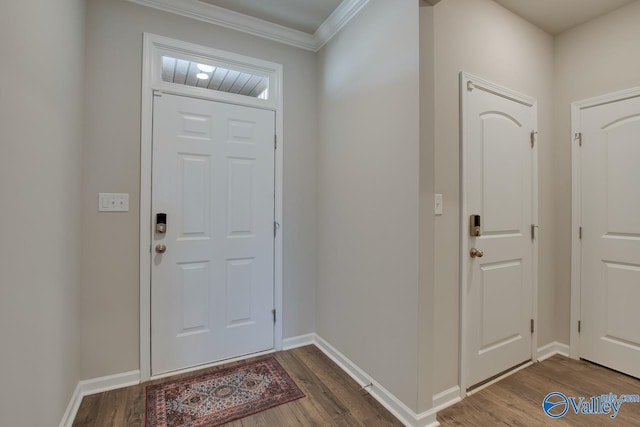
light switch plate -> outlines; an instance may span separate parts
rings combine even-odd
[[[100,212],[129,212],[129,193],[99,193],[98,210]]]
[[[435,194],[434,201],[434,211],[435,215],[443,215],[443,195],[441,194]]]

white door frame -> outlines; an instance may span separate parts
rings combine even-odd
[[[584,109],[640,96],[640,87],[620,91],[571,103],[571,148],[572,170],[572,227],[571,266],[571,298],[570,329],[570,356],[575,359],[580,358],[578,325],[581,315],[581,242],[579,234],[579,229],[581,225],[581,176],[582,166],[580,152],[580,141],[577,135],[581,133],[580,124],[580,113]]]
[[[283,243],[283,148],[284,144],[283,131],[283,69],[282,65],[216,49],[189,43],[144,32],[143,39],[141,129],[140,236],[140,380],[145,381],[151,379],[151,261],[152,229],[151,193],[152,177],[153,92],[155,91],[275,111],[277,146],[275,154],[275,221],[281,225],[276,235],[274,243],[274,305],[277,314],[274,326],[274,350],[282,350],[283,313],[282,255]],[[215,63],[225,64],[234,69],[254,72],[270,77],[268,100],[256,99],[239,95],[163,82],[161,78],[161,56],[165,53],[188,59],[194,58]]]
[[[470,263],[468,237],[464,231],[470,220],[466,217],[467,205],[465,190],[466,170],[469,160],[467,156],[468,151],[467,147],[471,139],[466,135],[468,115],[466,104],[469,92],[477,89],[500,95],[517,102],[534,108],[536,112],[534,127],[537,131],[537,103],[536,99],[493,83],[471,74],[461,71],[460,76],[460,214],[460,300],[459,381],[461,399],[467,397],[468,377],[467,343],[468,335],[466,330],[467,312],[467,303],[464,292],[465,284],[468,279],[466,272]],[[538,325],[538,242],[539,228],[536,228],[532,261],[533,276],[532,281],[532,315],[535,325]],[[538,141],[537,137],[533,148],[532,181],[532,222],[538,226]],[[531,354],[531,360],[535,360],[537,344],[538,327],[535,327],[532,335]]]

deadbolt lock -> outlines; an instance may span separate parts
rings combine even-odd
[[[470,235],[473,237],[477,237],[481,236],[481,219],[480,215],[471,215],[470,218]]]
[[[166,233],[167,227],[167,214],[165,213],[157,213],[156,216],[156,224],[155,231],[160,234],[162,234]]]

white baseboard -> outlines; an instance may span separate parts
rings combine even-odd
[[[405,425],[409,427],[434,427],[439,426],[436,417],[437,412],[460,401],[461,399],[459,386],[455,386],[434,395],[433,400],[433,409],[417,414],[349,359],[325,340],[316,334],[312,333],[304,335],[283,339],[283,351],[313,344],[317,347],[362,387],[369,385],[366,389],[378,402],[388,410]],[[84,396],[138,384],[140,383],[140,370],[80,381],[75,389],[59,427],[71,427]],[[536,360],[542,361],[557,354],[569,357],[569,346],[558,342],[553,342],[537,349]]]
[[[569,357],[569,346],[565,344],[557,342],[553,342],[539,348],[538,349],[536,355],[536,361],[540,362],[549,358],[557,354]]]
[[[83,380],[78,383],[63,417],[60,423],[60,427],[71,427],[84,396],[95,394],[115,389],[136,385],[140,383],[140,371],[136,370],[128,372],[106,376],[87,380]]]
[[[283,342],[283,350],[289,350],[300,347],[308,345],[314,344],[315,340],[315,334],[313,333],[298,336],[284,339]]]
[[[434,395],[433,398],[433,408],[438,411],[442,410],[459,402],[462,400],[461,396],[460,387],[456,385],[456,386],[450,388]]]
[[[314,333],[314,344],[346,373],[350,376],[371,395],[384,407],[388,410],[406,426],[411,427],[434,427],[440,425],[436,420],[436,414],[431,410],[421,414],[417,414],[381,385],[343,354],[322,338]]]
[[[326,341],[314,333],[283,339],[283,349],[287,350],[313,344],[326,355],[361,386],[366,388],[367,392],[407,427],[435,427],[440,425],[436,419],[436,412],[455,402],[452,394],[456,394],[453,388],[434,396],[434,408],[419,414],[417,414],[348,358]],[[79,382],[74,392],[59,427],[71,427],[84,396],[133,385],[140,384],[140,371],[136,370],[124,373],[107,376]],[[459,390],[457,397],[459,401]],[[440,403],[436,407],[436,402]]]
[[[75,418],[81,403],[83,397],[80,392],[80,383],[78,383],[72,395],[68,405],[60,423],[58,427],[71,427]]]

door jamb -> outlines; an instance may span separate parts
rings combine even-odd
[[[578,323],[581,316],[581,243],[578,229],[581,225],[581,185],[582,165],[580,153],[580,145],[575,135],[581,132],[580,119],[582,110],[604,104],[616,102],[631,98],[640,97],[640,86],[571,103],[571,133],[570,137],[571,145],[572,175],[572,220],[571,269],[571,297],[570,320],[570,357],[577,359],[580,357]]]
[[[466,273],[469,262],[468,255],[469,251],[467,235],[468,218],[466,218],[467,204],[465,193],[466,168],[468,161],[466,148],[469,138],[465,135],[468,128],[466,107],[467,97],[467,92],[477,89],[482,90],[500,95],[533,108],[535,112],[534,130],[538,130],[538,116],[536,99],[493,83],[469,73],[460,72],[460,202],[460,261],[459,265],[460,271],[460,292],[459,371],[459,380],[460,396],[464,399],[467,395],[468,380],[467,339],[466,323],[467,319],[467,303],[464,290],[468,278]],[[538,252],[539,230],[538,226],[533,245],[532,268],[532,316],[536,326],[532,335],[531,354],[531,360],[537,360],[538,317]],[[532,222],[539,226],[538,213],[538,142],[537,138],[533,148],[532,169]]]
[[[275,129],[277,141],[277,148],[275,152],[275,198],[274,221],[280,225],[274,240],[274,307],[277,314],[274,326],[274,350],[281,350],[283,345],[283,230],[283,149],[284,145],[283,128],[283,69],[282,65],[208,47],[185,42],[148,33],[143,33],[143,58],[142,62],[140,184],[140,266],[140,382],[151,379],[151,244],[152,230],[151,191],[153,101],[153,93],[157,90],[162,92],[275,111],[276,118]],[[161,80],[158,66],[160,54],[165,52],[177,54],[183,57],[210,59],[244,69],[256,71],[270,76],[270,100],[261,100],[209,90],[166,83]]]

